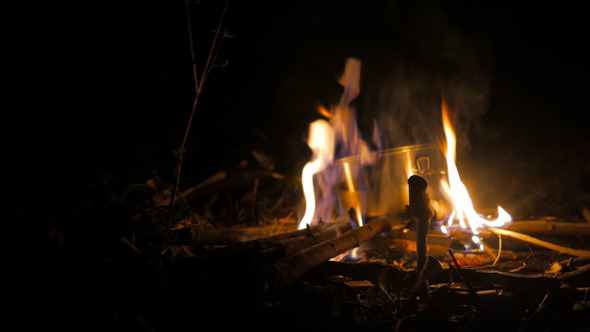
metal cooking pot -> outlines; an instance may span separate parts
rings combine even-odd
[[[340,175],[338,188],[339,202],[342,208],[347,211],[352,207],[356,209],[361,209],[364,216],[397,215],[404,212],[406,207],[409,203],[407,179],[412,175],[420,175],[428,181],[431,199],[436,200],[443,199],[440,187],[440,182],[446,175],[446,164],[444,156],[438,145],[434,143],[399,147],[385,150],[378,154],[375,163],[371,165],[360,165],[357,155],[337,160],[334,165]]]

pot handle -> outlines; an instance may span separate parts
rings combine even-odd
[[[415,163],[416,171],[420,174],[424,174],[430,171],[430,160],[428,156],[424,156],[420,157],[416,157]]]

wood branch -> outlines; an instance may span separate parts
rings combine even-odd
[[[385,217],[380,217],[375,219],[363,226],[345,233],[334,239],[323,242],[301,251],[284,259],[278,263],[269,267],[270,278],[268,278],[269,282],[265,286],[265,290],[274,290],[279,289],[295,281],[304,274],[323,263],[336,256],[348,250],[352,249],[369,240],[381,232],[388,231],[395,224],[392,219]]]
[[[241,171],[237,170],[228,172],[224,171],[219,172],[204,180],[196,185],[177,193],[178,197],[188,202],[194,201],[206,196],[229,189],[236,188],[250,188],[258,179],[270,179],[281,180],[286,179],[284,175],[268,170]],[[154,203],[155,207],[163,206],[168,204],[173,186],[163,190],[162,194],[154,198]]]
[[[323,223],[316,226],[305,229],[292,232],[279,234],[268,237],[240,243],[217,250],[217,254],[228,254],[247,255],[264,258],[266,260],[276,260],[291,255],[304,249],[325,241],[332,239],[346,232],[351,228],[351,224],[348,222]]]
[[[501,286],[507,289],[516,290],[526,288],[530,289],[537,288],[542,288],[544,289],[558,286],[560,281],[556,278],[538,273],[532,274],[528,274],[491,270],[487,270],[465,267],[461,267],[461,273],[463,278],[467,281],[472,282],[485,282]],[[446,283],[461,279],[457,272],[450,269],[444,269],[441,273],[430,279],[431,284]]]
[[[577,257],[590,257],[590,251],[577,249],[568,248],[544,241],[538,239],[527,235],[499,228],[487,228],[492,232],[498,234],[507,236],[521,240],[526,242],[544,247],[555,251],[560,253],[569,255]]]
[[[529,221],[516,221],[501,229],[526,234],[530,236],[555,237],[555,238],[564,237],[585,238],[590,237],[590,224],[586,223],[563,222],[559,222],[540,220],[533,220]],[[468,240],[472,235],[470,232],[457,229],[450,230],[453,237],[459,240]]]
[[[340,227],[350,223],[346,221],[344,222],[321,222],[313,226],[308,226],[307,228],[293,231],[289,232],[280,233],[269,237],[268,239],[272,241],[280,241],[307,235],[311,232],[321,232],[327,229],[335,227]]]
[[[291,238],[277,242],[276,246],[269,250],[262,252],[262,254],[266,256],[271,255],[275,258],[277,252],[284,257],[292,255],[304,249],[337,237],[350,229],[351,225],[348,223],[342,223],[336,226],[323,230],[318,234],[311,234],[301,237]]]
[[[263,169],[263,170],[232,171],[230,172],[221,172],[204,181],[196,186],[187,189],[182,192],[182,197],[189,202],[197,200],[204,196],[208,196],[217,192],[221,192],[228,189],[239,188],[251,188],[256,181],[271,179],[278,180],[284,180],[285,176],[278,173]]]
[[[416,242],[417,260],[417,269],[419,276],[416,287],[421,298],[429,298],[428,281],[422,275],[422,271],[426,263],[428,256],[428,233],[430,225],[430,221],[433,216],[432,210],[430,206],[430,197],[427,189],[428,185],[427,181],[423,178],[414,174],[408,179],[410,211],[412,218],[416,225],[416,232],[417,238]]]
[[[590,264],[580,267],[579,267],[572,271],[563,273],[558,276],[558,280],[564,282],[571,283],[584,282],[584,286],[588,286],[588,279],[589,281],[588,275],[590,275]]]
[[[579,237],[581,238],[590,237],[590,223],[559,222],[543,220],[533,220],[529,221],[516,221],[505,227],[503,229],[535,236],[568,237]]]
[[[249,227],[245,228],[206,228],[195,226],[188,226],[168,232],[165,236],[167,237],[166,245],[209,245],[213,244],[222,245],[236,245],[239,243],[246,251],[249,246],[260,248],[261,246],[260,242],[263,241],[269,242],[278,241],[304,236],[308,234],[321,232],[329,228],[344,226],[342,221],[337,223],[321,223],[306,229],[298,230],[272,235],[268,232],[274,228],[266,228]]]
[[[417,242],[417,270],[420,271],[424,265],[426,261],[428,253],[427,250],[427,239],[430,222],[433,215],[433,213],[430,207],[430,197],[427,190],[428,184],[425,179],[417,175],[413,175],[408,179],[410,211],[412,218],[416,224]]]
[[[323,264],[313,271],[319,275],[342,275],[357,280],[368,280],[376,284],[387,283],[389,289],[401,289],[414,286],[418,274],[402,270],[397,266],[392,267],[377,263],[350,263],[330,261]],[[568,280],[575,274],[567,275],[557,278],[539,273],[527,274],[467,267],[461,267],[461,272],[464,280],[472,284],[473,289],[477,291],[481,287],[490,287],[510,290],[529,289],[544,289],[558,286],[561,279]],[[461,281],[457,269],[444,268],[438,270],[430,275],[428,279],[432,285]],[[590,265],[588,265],[583,272],[588,272]]]
[[[256,230],[227,228],[202,228],[191,226],[168,232],[165,235],[164,247],[172,245],[210,245],[214,244],[227,245],[235,244],[241,242],[267,237],[269,234],[265,232]]]
[[[384,285],[388,289],[402,289],[406,287],[414,287],[415,281],[412,275],[413,271],[407,271],[398,265],[385,265],[381,263],[373,262],[357,262],[353,263],[336,261],[327,261],[314,269],[312,273],[319,276],[343,276],[355,280],[366,280],[371,282],[376,285]]]
[[[444,235],[432,234],[428,234],[427,241],[427,246],[433,245],[437,245],[459,251],[463,251],[466,249],[464,244],[458,240],[449,236]],[[417,232],[414,230],[403,229],[405,230],[392,230],[390,233],[391,237],[397,239],[401,239],[413,241],[417,241]]]

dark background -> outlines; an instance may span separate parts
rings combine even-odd
[[[385,147],[431,142],[441,138],[440,100],[443,89],[448,100],[459,140],[457,165],[479,209],[501,205],[517,219],[556,216],[583,222],[583,210],[590,200],[590,139],[588,131],[588,29],[585,10],[559,2],[445,1],[231,1],[222,28],[235,38],[225,38],[217,60],[228,65],[214,69],[205,84],[187,144],[181,189],[191,187],[218,171],[233,169],[244,158],[255,168],[250,152],[257,147],[275,158],[275,171],[296,178],[311,155],[305,141],[308,124],[319,117],[315,107],[335,105],[343,89],[336,83],[348,56],[362,59],[361,93],[354,103],[363,137],[369,137],[375,118],[379,121]],[[133,223],[132,210],[119,200],[126,185],[145,182],[157,173],[167,185],[172,182],[175,159],[173,151],[180,146],[194,99],[194,91],[184,2],[177,0],[126,1],[4,2],[0,11],[2,107],[2,226],[3,276],[8,279],[0,292],[9,309],[1,311],[3,325],[77,327],[71,330],[98,329],[134,319],[139,307],[153,309],[151,319],[179,326],[193,318],[193,302],[203,298],[184,291],[185,284],[208,289],[224,309],[203,302],[205,309],[224,315],[239,304],[217,296],[218,288],[191,278],[179,284],[177,294],[166,294],[166,278],[156,279],[156,268],[121,241],[122,234],[143,245],[157,222]],[[205,0],[190,3],[198,69],[200,74],[225,2]]]
[[[254,147],[263,148],[276,159],[276,171],[295,176],[311,155],[304,143],[308,124],[317,118],[316,105],[335,105],[342,91],[336,81],[348,56],[362,59],[361,94],[355,103],[362,132],[369,136],[374,118],[400,119],[395,130],[383,123],[385,147],[422,142],[440,137],[440,91],[444,89],[455,114],[459,143],[458,167],[477,201],[502,205],[523,217],[562,213],[579,215],[587,199],[589,166],[588,107],[588,26],[583,9],[555,2],[520,3],[491,1],[301,1],[230,1],[222,29],[234,38],[224,39],[217,62],[228,66],[213,69],[205,85],[190,133],[181,186],[190,186],[218,171],[234,167]],[[27,208],[54,209],[65,200],[74,201],[87,185],[106,175],[118,177],[124,183],[144,182],[155,174],[170,182],[175,162],[173,151],[180,146],[192,105],[194,92],[184,1],[128,1],[72,2],[41,2],[7,6],[3,13],[4,48],[2,66],[5,99],[3,139],[9,209],[21,218]],[[202,70],[224,4],[223,0],[191,2],[192,25],[199,74]]]

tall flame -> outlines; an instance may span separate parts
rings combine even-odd
[[[360,89],[360,73],[361,61],[354,58],[348,58],[346,63],[344,72],[338,81],[343,86],[344,91],[338,104],[330,110],[320,107],[318,112],[329,119],[329,123],[324,120],[317,120],[310,124],[308,143],[313,153],[312,160],[305,165],[302,174],[302,182],[306,206],[305,213],[299,225],[299,230],[312,223],[315,213],[325,214],[334,209],[336,200],[332,192],[338,185],[338,174],[330,174],[341,170],[345,178],[347,190],[346,194],[351,200],[351,206],[342,208],[354,208],[358,224],[362,226],[362,214],[364,195],[363,188],[357,183],[362,172],[362,165],[372,164],[375,158],[369,149],[369,145],[362,139],[357,124],[354,110],[349,103],[358,96]],[[327,169],[328,165],[333,165],[335,157],[350,159],[335,170]],[[314,175],[319,173],[322,175],[318,190],[314,189]],[[317,190],[323,195],[323,205],[319,205],[315,196]]]
[[[456,157],[456,138],[449,114],[448,106],[444,97],[442,98],[442,119],[444,131],[446,139],[446,147],[445,156],[447,165],[448,179],[448,183],[444,181],[441,184],[442,191],[453,208],[453,212],[448,220],[448,227],[451,227],[455,218],[457,218],[462,228],[467,228],[466,221],[475,236],[479,233],[478,229],[485,226],[490,227],[500,227],[512,221],[512,218],[505,210],[498,206],[498,217],[494,220],[489,220],[481,217],[474,209],[473,204],[466,187],[461,181],[455,161]]]
[[[320,119],[313,122],[309,125],[308,145],[313,153],[312,158],[304,167],[302,171],[302,183],[306,206],[305,213],[299,225],[299,229],[303,229],[312,221],[315,211],[315,196],[313,182],[313,176],[322,171],[333,162],[335,142],[334,136],[334,131],[328,122]]]

